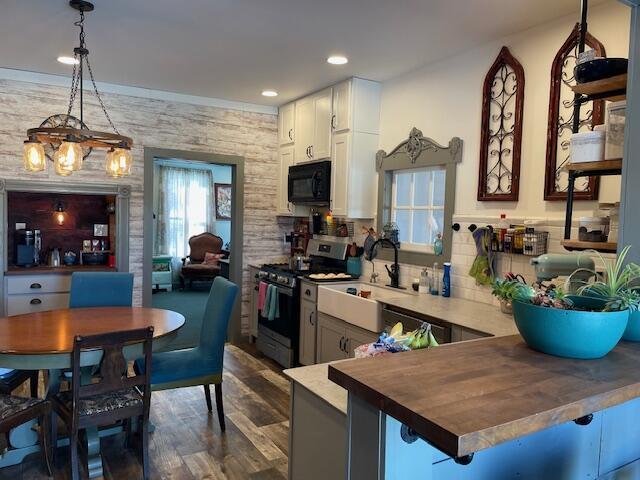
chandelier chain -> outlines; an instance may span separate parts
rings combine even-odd
[[[71,114],[78,88],[79,80],[79,74],[76,63],[74,63],[73,67],[71,88],[67,114],[66,118],[65,116],[63,127],[67,127],[69,118]],[[78,57],[77,53],[74,58]]]
[[[78,65],[74,64],[73,69],[70,97],[67,114],[64,125],[66,128],[68,119],[71,114],[77,93],[79,88],[83,88],[80,81],[80,71],[82,68],[82,61],[86,64],[89,73],[95,96],[97,98],[104,115],[110,126],[116,134],[120,134],[109,114],[99,91],[97,87],[92,69],[88,56],[88,51],[86,48],[86,35],[84,29],[84,22],[85,18],[84,13],[81,9],[80,14],[80,20],[73,23],[80,28],[79,40],[80,44],[78,49],[79,53],[75,53],[74,58],[79,60]],[[77,68],[79,64],[81,68]]]
[[[121,134],[115,126],[105,106],[96,84],[91,66],[88,57],[85,58],[86,63],[90,76],[91,81],[94,89],[94,92],[99,102],[103,112],[109,124],[116,134]]]

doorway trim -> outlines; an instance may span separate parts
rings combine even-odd
[[[232,167],[232,211],[231,252],[229,269],[230,273],[230,280],[238,286],[239,294],[234,305],[228,331],[228,340],[232,343],[238,343],[242,340],[241,323],[241,312],[243,281],[243,243],[244,207],[243,203],[244,195],[244,157],[240,156],[194,151],[179,150],[150,147],[144,147],[144,186],[143,209],[143,277],[142,293],[143,305],[150,307],[152,303],[152,286],[153,236],[153,187],[154,163],[155,159],[176,159],[222,165],[228,165]]]

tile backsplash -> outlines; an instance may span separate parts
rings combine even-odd
[[[475,279],[468,274],[476,256],[476,249],[472,234],[468,228],[472,223],[481,226],[497,223],[497,219],[493,217],[469,216],[456,215],[452,222],[460,224],[460,230],[453,233],[452,257],[451,261],[452,267],[451,281],[452,287],[452,296],[489,304],[497,304],[496,299],[492,296],[490,287],[476,284]],[[508,218],[508,222],[520,224],[526,221],[534,226],[537,230],[549,232],[548,253],[567,253],[560,243],[563,237],[564,225],[564,220],[560,219],[536,218]],[[529,284],[535,281],[535,273],[534,268],[529,262],[532,257],[519,254],[497,253],[496,276],[502,277],[509,272],[521,274]],[[378,283],[388,283],[388,276],[384,265],[389,262],[379,260],[369,261],[363,260],[363,278],[368,281],[374,269],[379,275]],[[418,278],[423,267],[409,264],[400,264],[400,284],[409,288],[414,278]],[[356,224],[355,239],[360,245],[363,241],[365,236],[360,233],[362,228],[372,225],[373,221],[361,221]],[[577,223],[571,236],[577,237]]]

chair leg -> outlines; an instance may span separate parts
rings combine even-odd
[[[49,478],[53,476],[52,466],[50,461],[51,455],[54,451],[53,449],[49,438],[51,433],[51,430],[49,425],[50,421],[50,414],[45,413],[45,414],[41,416],[39,420],[40,424],[39,433],[41,446],[41,450],[43,455],[43,460],[45,464]]]
[[[222,389],[222,384],[218,382],[215,386],[215,393],[217,412],[221,430],[223,433],[226,430],[224,412],[223,408]]]
[[[210,385],[205,383],[204,388],[205,395],[207,407],[209,412],[212,412],[212,402],[211,400]]]
[[[35,369],[30,376],[30,381],[29,379],[30,387],[30,393],[32,398],[37,398],[38,396],[38,389],[39,371]]]
[[[144,480],[149,480],[149,453],[148,455],[149,447],[149,424],[148,420],[145,420],[144,416],[139,416],[139,425],[141,428],[141,448],[143,475]]]
[[[48,434],[50,439],[51,447],[51,460],[53,467],[57,466],[57,447],[58,439],[57,424],[56,420],[57,415],[54,411],[54,413],[49,413],[47,422]]]
[[[124,447],[126,448],[130,448],[132,443],[132,437],[131,439],[132,433],[132,420],[130,419],[125,419],[124,422],[125,439],[124,443]]]
[[[78,429],[74,427],[71,428],[69,443],[70,453],[71,472],[72,474],[72,480],[80,480],[79,475],[79,466],[78,443]]]

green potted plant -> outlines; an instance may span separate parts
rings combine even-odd
[[[593,251],[599,258],[604,267],[604,272],[602,273],[591,270],[580,269],[579,271],[586,271],[592,275],[593,280],[578,288],[578,295],[585,297],[594,297],[606,300],[607,304],[606,308],[611,311],[628,309],[630,313],[629,319],[625,330],[622,339],[632,341],[640,341],[640,266],[632,262],[625,264],[625,260],[631,247],[626,245],[614,261],[608,261],[598,252]]]
[[[532,288],[517,279],[496,279],[492,284],[492,294],[500,300],[500,308],[503,313],[512,314],[512,302],[515,296],[516,297],[524,295],[522,291]]]

